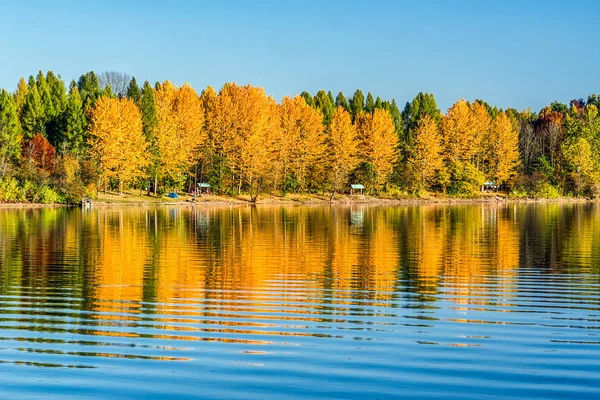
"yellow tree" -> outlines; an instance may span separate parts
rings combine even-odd
[[[233,83],[224,86],[220,91],[211,123],[211,129],[218,150],[226,160],[236,182],[238,194],[241,193],[242,187],[245,182],[251,195],[251,200],[255,201],[263,187],[271,180],[274,164],[274,143],[279,124],[276,102],[271,96],[267,96],[263,88],[250,86],[239,86]]]
[[[323,116],[320,110],[310,107],[300,95],[293,98],[285,97],[279,107],[280,115],[280,129],[276,131],[275,146],[277,150],[278,175],[284,179],[289,174],[293,174],[297,180],[299,189],[304,190],[307,185],[307,176],[315,178],[319,171],[320,161],[324,151]]]
[[[358,163],[357,151],[358,147],[358,141],[355,127],[352,123],[350,114],[340,105],[334,111],[331,122],[327,131],[326,152],[326,159],[324,164],[328,172],[328,182],[331,189],[330,202],[335,194],[346,181],[350,172],[355,168]]]
[[[461,162],[471,161],[476,149],[473,144],[476,126],[473,123],[473,116],[469,106],[465,100],[461,99],[448,109],[447,113],[442,119],[442,129],[443,145],[445,152],[446,159],[452,162],[462,161]]]
[[[483,102],[477,101],[471,105],[471,121],[473,125],[473,135],[470,145],[471,151],[471,162],[479,169],[481,169],[482,164],[489,155],[490,147],[490,141],[489,134],[491,118]]]
[[[196,160],[201,146],[205,141],[206,136],[204,126],[204,112],[201,101],[194,89],[187,84],[179,88],[175,87],[171,82],[166,81],[155,90],[155,96],[157,115],[157,123],[154,133],[154,141],[157,157],[155,161],[157,165],[157,176],[169,179],[176,184],[180,184],[184,173]]]
[[[518,141],[518,133],[508,117],[503,111],[492,121],[490,129],[491,150],[490,161],[490,175],[500,184],[506,183],[514,174],[519,162]]]
[[[419,121],[416,129],[414,133],[414,145],[412,152],[408,161],[415,173],[419,178],[421,187],[423,187],[431,181],[439,170],[443,167],[442,148],[441,136],[436,121],[432,119],[429,115],[424,115]]]
[[[361,157],[365,162],[369,163],[374,167],[375,173],[375,182],[377,186],[383,185],[387,180],[392,171],[398,156],[397,148],[398,146],[398,138],[395,131],[395,126],[392,117],[388,111],[381,109],[377,109],[372,113],[365,113],[361,114],[357,117],[356,124],[357,133],[361,141],[360,149]]]
[[[142,129],[141,115],[138,108],[132,100],[127,98],[122,99],[102,97],[95,104],[90,114],[89,141],[91,156],[97,163],[100,177],[98,187],[113,179],[117,180],[120,193],[124,185],[143,175],[143,169],[149,161],[145,157],[147,146]]]

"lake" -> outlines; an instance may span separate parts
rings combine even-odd
[[[559,398],[596,399],[600,397],[600,204],[500,204],[393,206],[210,206],[112,207],[85,209],[0,209],[0,398],[91,398],[114,399],[218,398],[231,399],[336,398],[351,399],[428,398]]]

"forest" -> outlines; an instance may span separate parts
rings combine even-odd
[[[216,194],[235,196],[245,193],[254,202],[260,194],[284,196],[289,193],[312,193],[332,197],[347,190],[348,183],[362,183],[369,194],[396,198],[441,196],[476,197],[485,182],[491,182],[509,196],[518,198],[597,197],[600,193],[600,95],[571,100],[569,104],[554,102],[536,113],[530,110],[500,109],[482,100],[459,100],[442,114],[432,93],[419,93],[401,110],[395,100],[387,101],[356,89],[351,97],[322,90],[313,95],[307,92],[277,101],[260,87],[227,83],[218,92],[210,85],[199,93],[189,85],[177,86],[169,81],[138,84],[135,78],[120,72],[86,73],[67,87],[59,74],[39,72],[35,77],[21,78],[14,91],[0,89],[0,202],[76,203],[84,196],[94,197],[101,192],[123,193],[134,189],[157,198],[171,191],[189,192],[200,182],[209,182]]]

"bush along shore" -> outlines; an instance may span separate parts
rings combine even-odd
[[[66,85],[59,74],[41,72],[20,80],[14,90],[0,89],[0,203],[79,204],[84,197],[100,203],[155,202],[191,202],[190,193],[199,195],[193,201],[234,202],[298,202],[455,201],[462,198],[472,201],[505,201],[509,199],[539,199],[596,198],[600,193],[600,99],[596,94],[564,104],[555,101],[538,112],[499,109],[482,100],[459,100],[444,113],[438,108],[433,94],[420,93],[400,110],[397,103],[355,90],[351,97],[322,90],[313,95],[306,92],[277,101],[260,87],[227,83],[218,92],[209,86],[199,93],[189,85],[177,86],[168,81],[138,85],[137,80],[121,72],[87,73]],[[122,193],[115,200],[108,193]]]

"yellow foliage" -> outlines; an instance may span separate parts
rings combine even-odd
[[[133,101],[126,98],[122,99],[102,97],[95,104],[91,112],[89,132],[89,144],[92,157],[98,164],[101,179],[105,182],[109,179],[116,178],[119,182],[120,190],[123,184],[131,181],[143,175],[143,168],[149,163],[146,156],[147,144],[143,135],[141,116],[139,110]]]
[[[361,156],[364,161],[370,163],[375,167],[377,184],[382,185],[386,182],[393,169],[398,156],[397,150],[398,142],[398,138],[395,132],[394,122],[389,112],[385,110],[378,109],[371,113],[364,113],[359,115],[356,120],[356,127],[358,135],[361,140]]]
[[[442,124],[443,142],[446,158],[451,161],[470,161],[476,150],[473,144],[476,130],[476,126],[473,122],[473,117],[470,107],[463,98],[457,102],[448,110],[447,115],[442,118]]]
[[[285,97],[279,107],[280,113],[280,128],[277,132],[275,140],[279,176],[283,178],[289,173],[295,174],[301,188],[304,189],[306,185],[306,177],[310,175],[315,176],[320,163],[318,162],[321,158],[325,149],[323,132],[324,128],[322,123],[323,117],[322,112],[307,105],[303,97],[297,96],[293,98]]]
[[[413,151],[409,159],[409,163],[420,178],[422,185],[430,181],[443,166],[443,160],[441,156],[443,150],[441,140],[441,136],[437,124],[429,115],[425,115],[419,122],[417,128],[414,133],[415,134]]]
[[[501,112],[492,122],[490,131],[491,156],[490,164],[491,176],[494,177],[499,184],[506,183],[515,172],[519,162],[518,141],[518,133],[505,113]]]
[[[205,143],[206,135],[204,127],[204,112],[201,101],[194,89],[186,84],[179,89],[167,80],[155,91],[155,97],[157,112],[157,125],[154,132],[155,141],[154,145],[158,153],[159,174],[175,179],[195,162],[200,146]]]
[[[352,123],[350,115],[342,106],[335,108],[331,123],[327,132],[327,144],[325,166],[329,172],[328,180],[332,189],[332,195],[343,185],[349,174],[358,164],[357,152],[358,144],[355,127]]]
[[[248,183],[251,193],[257,193],[265,180],[271,177],[274,165],[274,143],[279,123],[276,101],[261,88],[250,86],[239,86],[234,83],[225,85],[220,91],[214,112],[211,116],[210,127],[216,146],[226,159],[229,167],[238,181],[239,189],[244,181]]]

